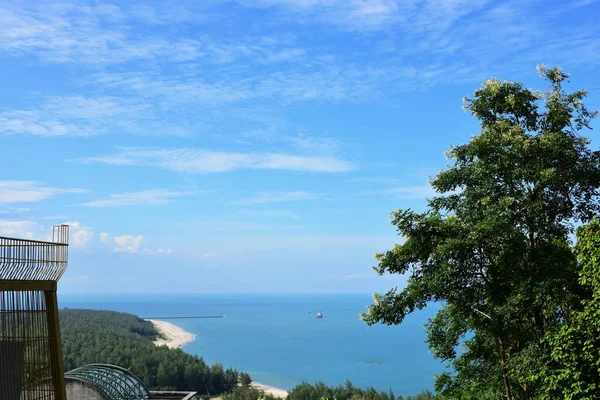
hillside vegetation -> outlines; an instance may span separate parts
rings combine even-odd
[[[66,371],[91,363],[103,363],[116,365],[132,370],[151,390],[194,390],[200,393],[218,394],[231,391],[237,384],[239,373],[232,369],[224,369],[221,364],[208,365],[199,357],[188,354],[179,349],[170,349],[165,346],[157,347],[152,342],[159,334],[150,322],[141,319],[134,315],[109,311],[65,309],[60,311],[64,365]]]

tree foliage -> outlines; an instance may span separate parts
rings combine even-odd
[[[223,396],[223,400],[277,400],[278,398],[270,394],[265,393],[261,391],[244,386],[240,386],[235,388],[231,393],[228,393]]]
[[[252,380],[249,374],[245,372],[241,372],[243,373],[240,373],[240,382],[242,385],[247,387],[248,386],[252,383]]]
[[[560,329],[564,321],[570,320],[590,290],[578,283],[578,266],[569,237],[576,223],[589,222],[599,212],[598,191],[600,184],[600,153],[589,149],[589,140],[579,134],[596,115],[584,106],[585,91],[567,92],[563,86],[569,77],[558,68],[547,69],[542,66],[539,72],[551,87],[544,93],[525,88],[523,84],[492,79],[484,83],[466,102],[466,107],[481,122],[481,132],[468,143],[451,149],[448,154],[454,163],[430,182],[439,195],[428,201],[428,211],[420,213],[407,209],[394,212],[392,221],[405,241],[378,256],[378,273],[408,274],[408,284],[403,290],[392,289],[386,295],[374,295],[374,303],[363,316],[367,323],[400,324],[407,314],[434,301],[442,302],[443,307],[427,324],[428,343],[435,357],[447,361],[453,370],[436,377],[436,387],[441,397],[468,399],[531,399],[543,392],[543,385],[535,377],[550,362],[552,347],[544,338]]]
[[[582,301],[582,310],[574,312],[569,320],[563,325],[558,333],[549,335],[547,340],[552,349],[552,359],[548,366],[542,370],[539,377],[544,388],[544,397],[548,398],[575,399],[595,399],[600,391],[600,222],[596,220],[586,226],[580,227],[577,232],[576,254],[581,265],[579,282],[591,291],[591,298]]]
[[[362,389],[354,386],[351,382],[347,381],[344,385],[332,386],[328,386],[321,382],[312,385],[306,382],[304,382],[294,387],[288,394],[287,400],[322,400],[326,399],[331,400],[420,400],[428,400],[433,399],[433,394],[427,390],[414,396],[409,396],[405,398],[402,396],[396,396],[391,390],[388,392],[378,391],[373,388]]]
[[[199,393],[212,395],[232,391],[237,385],[239,373],[231,369],[224,369],[221,364],[207,365],[201,358],[186,353],[179,349],[170,349],[165,346],[155,346],[153,340],[160,335],[154,328],[151,322],[140,319],[134,315],[109,311],[66,309],[59,311],[61,329],[62,347],[65,371],[93,363],[104,363],[116,365],[130,370],[138,376],[150,390],[193,390]]]

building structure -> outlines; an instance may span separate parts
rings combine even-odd
[[[53,227],[51,241],[39,241],[4,237],[0,237],[0,400],[66,400],[56,291],[58,281],[66,269],[68,260],[68,240],[69,228],[66,224]]]
[[[105,364],[89,364],[66,373],[65,377],[67,400],[181,400],[191,400],[197,398],[197,392],[169,391],[149,391],[143,383],[135,374],[128,370],[117,366]]]

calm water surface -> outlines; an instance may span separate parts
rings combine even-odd
[[[184,346],[183,350],[203,357],[208,363],[221,362],[224,366],[246,371],[258,382],[287,389],[305,380],[313,383],[320,380],[328,384],[344,383],[346,379],[361,387],[373,386],[379,390],[392,390],[397,394],[406,395],[433,388],[433,375],[443,371],[441,363],[433,359],[427,347],[423,325],[435,310],[427,309],[409,316],[401,326],[367,326],[359,319],[359,315],[371,301],[370,295],[258,295],[134,294],[86,295],[59,294],[59,307],[115,310],[132,313],[142,317],[225,315],[223,319],[165,319],[197,335],[197,340]],[[316,320],[315,314],[320,310],[325,316]]]

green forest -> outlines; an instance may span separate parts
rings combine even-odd
[[[223,368],[221,364],[207,365],[201,358],[186,353],[179,349],[170,349],[165,346],[155,346],[153,341],[159,334],[154,328],[151,322],[143,320],[134,315],[109,311],[64,309],[59,312],[64,363],[65,372],[90,363],[101,363],[117,365],[130,370],[140,378],[150,390],[191,390],[206,394],[218,394],[232,391],[240,378],[238,371]]]

